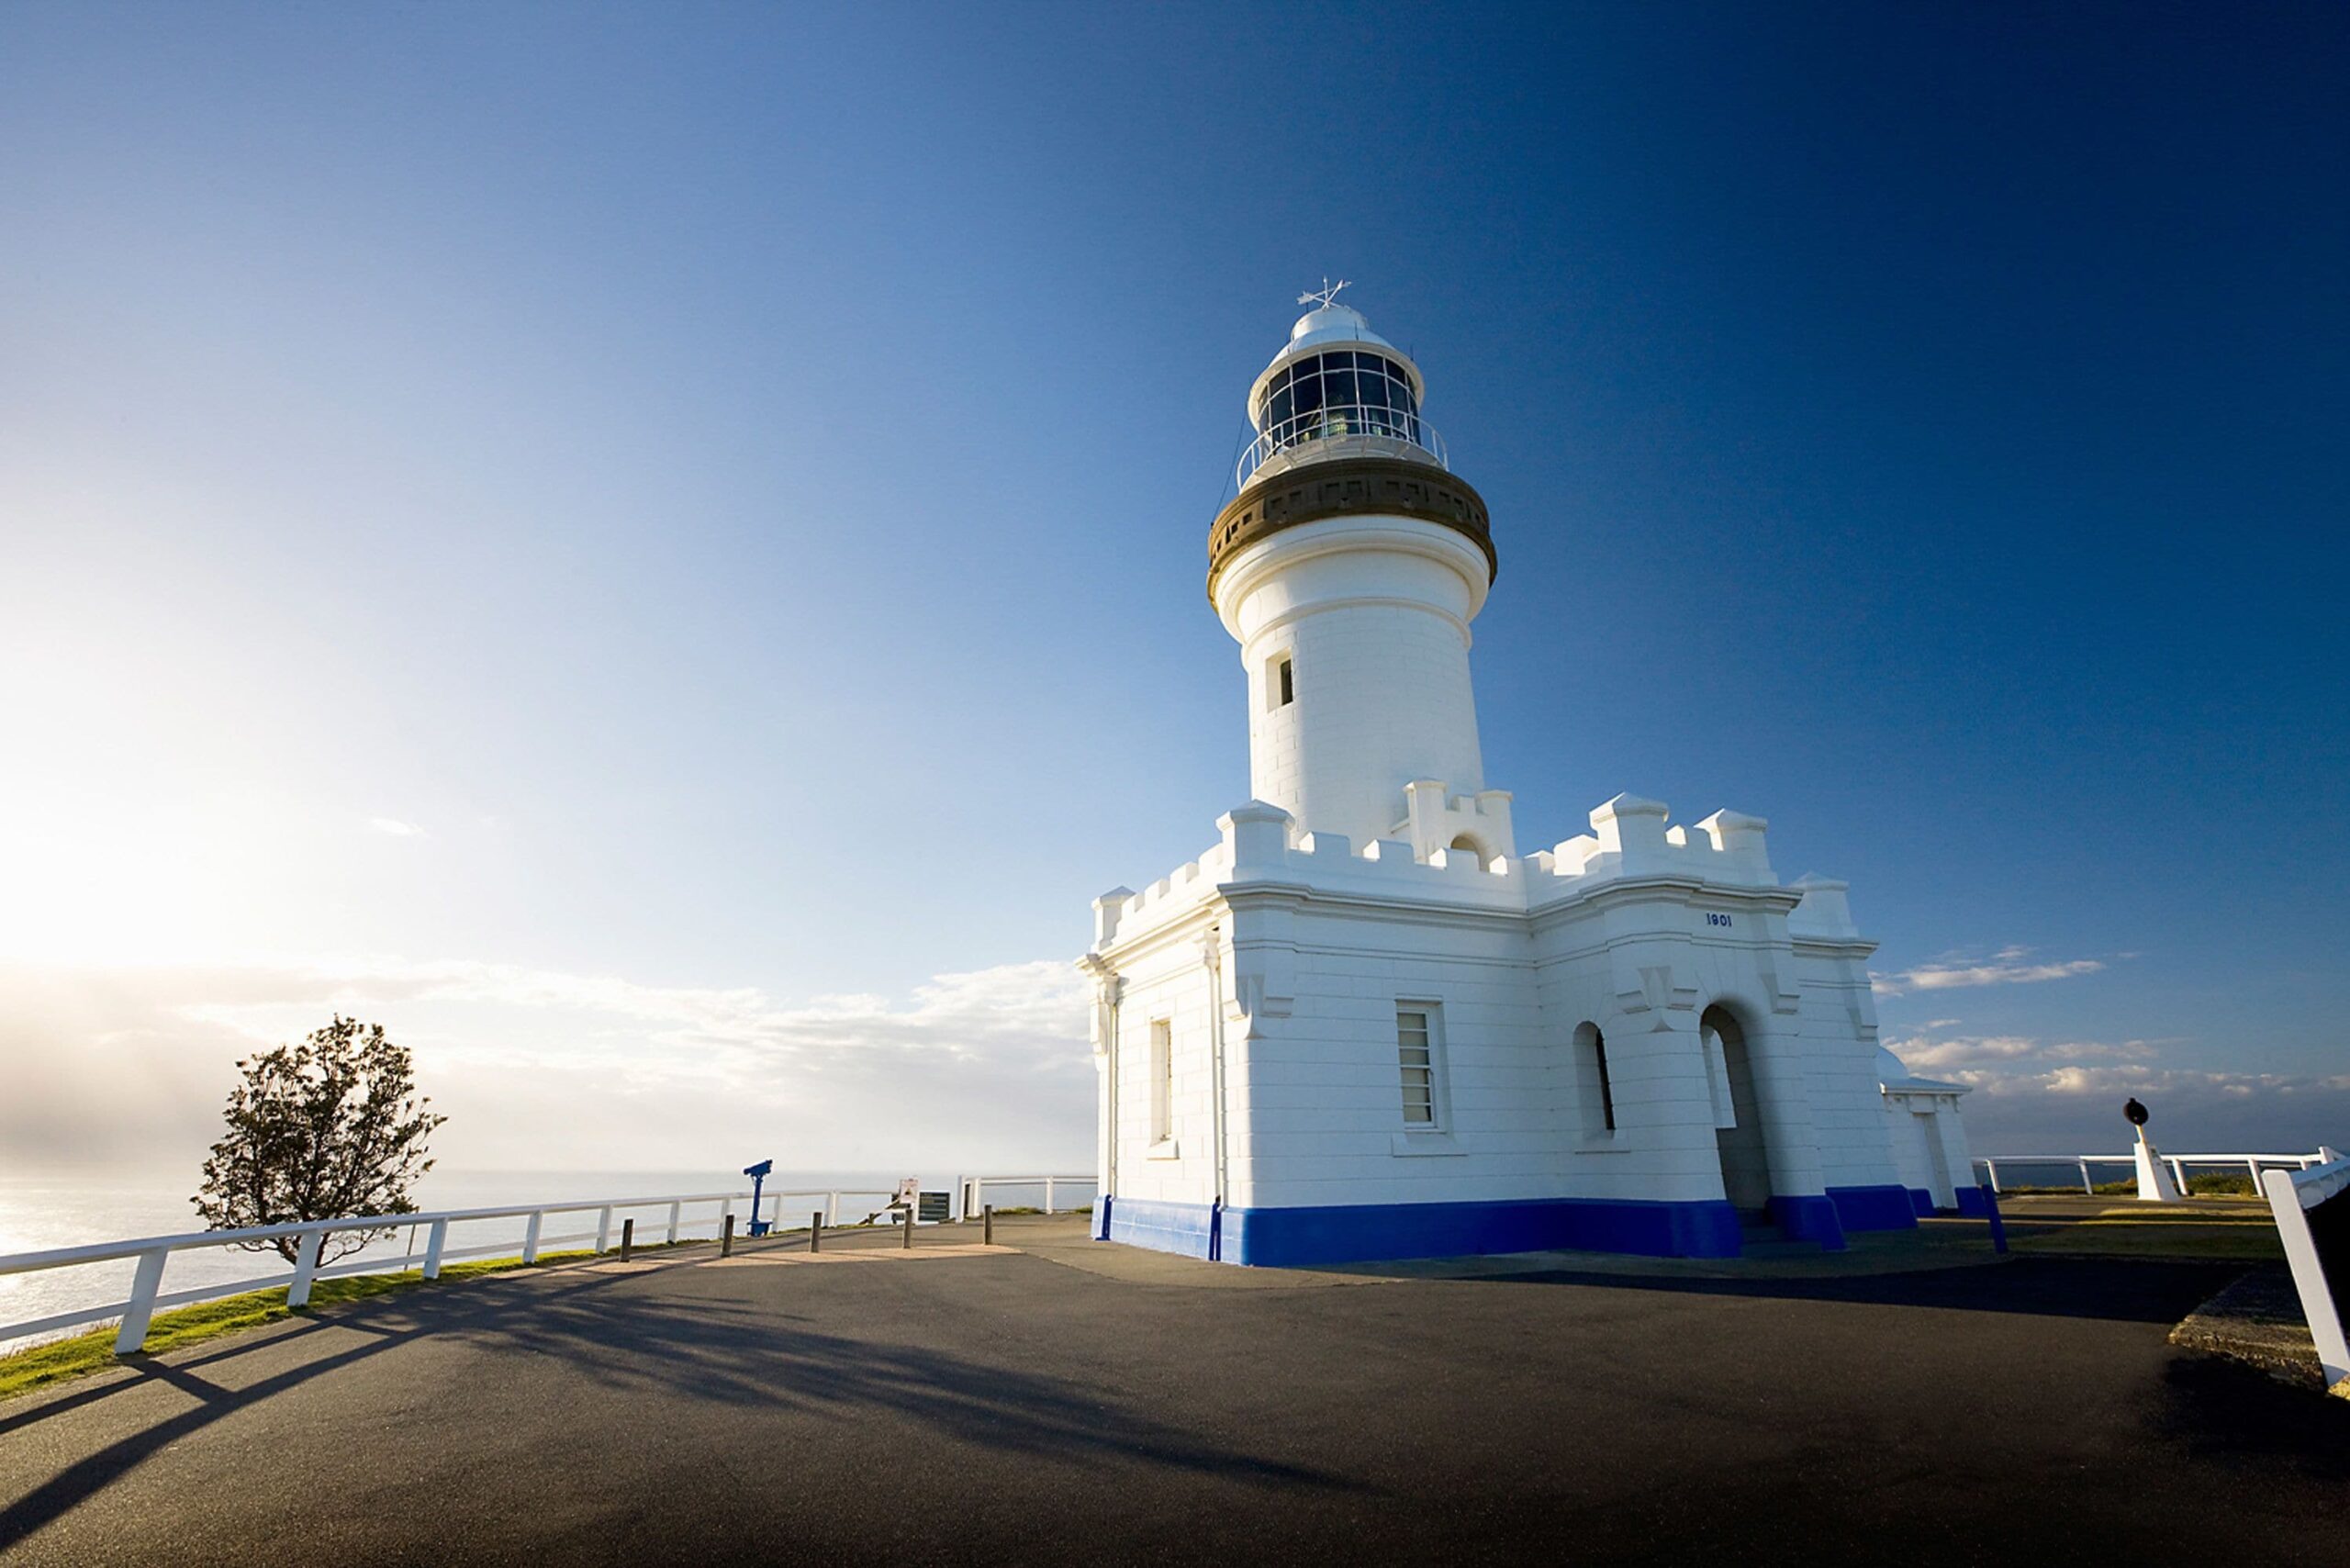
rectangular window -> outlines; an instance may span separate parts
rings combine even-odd
[[[1293,661],[1285,657],[1279,661],[1278,669],[1279,693],[1279,705],[1286,706],[1294,701]]]
[[[1173,1072],[1170,1020],[1158,1019],[1150,1024],[1150,1070],[1151,1074],[1150,1121],[1151,1140],[1155,1143],[1166,1143],[1172,1136]]]
[[[1434,1128],[1437,1125],[1436,1047],[1432,1012],[1423,1007],[1399,1007],[1397,1014],[1398,1049],[1404,1123],[1410,1128]]]

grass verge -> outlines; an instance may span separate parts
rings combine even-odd
[[[2162,1260],[2263,1262],[2283,1260],[2282,1247],[2272,1224],[2196,1224],[2189,1221],[2099,1218],[2066,1225],[2051,1232],[2015,1236],[2011,1249],[2020,1253]]]
[[[157,1314],[151,1320],[141,1353],[150,1355],[254,1327],[297,1315],[286,1304],[286,1289],[279,1287],[226,1297]],[[0,1400],[118,1365],[114,1345],[117,1328],[111,1326],[0,1356]],[[543,1252],[534,1263],[526,1264],[520,1257],[453,1262],[442,1267],[438,1282],[426,1282],[419,1272],[353,1276],[316,1282],[307,1313],[316,1307],[392,1294],[432,1283],[447,1282],[595,1257],[590,1250]],[[662,1249],[664,1244],[639,1244],[638,1252]]]

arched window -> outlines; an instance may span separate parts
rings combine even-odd
[[[1482,846],[1471,835],[1464,834],[1456,836],[1449,847],[1451,851],[1467,853],[1475,857],[1481,868],[1491,869],[1492,858]]]
[[[1595,1025],[1586,1022],[1575,1030],[1573,1050],[1585,1135],[1598,1139],[1614,1136],[1617,1126],[1611,1080],[1604,1035]]]

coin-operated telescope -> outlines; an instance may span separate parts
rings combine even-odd
[[[767,1235],[771,1227],[770,1223],[759,1217],[764,1178],[772,1171],[773,1161],[770,1158],[744,1169],[743,1173],[754,1180],[754,1191],[751,1215],[748,1226],[748,1235],[755,1238]]]
[[[2137,1139],[2133,1152],[2137,1182],[2137,1196],[2142,1202],[2178,1202],[2180,1195],[2171,1170],[2152,1143],[2146,1132],[2149,1113],[2146,1107],[2132,1096],[2127,1102],[2122,1113],[2137,1130]]]

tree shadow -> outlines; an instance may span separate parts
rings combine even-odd
[[[1346,1491],[1373,1490],[1327,1471],[1273,1461],[1209,1441],[1130,1409],[1105,1405],[1099,1386],[916,1344],[864,1340],[808,1327],[809,1318],[735,1297],[672,1299],[616,1289],[647,1275],[578,1269],[554,1276],[470,1281],[464,1289],[412,1293],[335,1305],[298,1329],[249,1338],[191,1357],[127,1362],[129,1375],[0,1420],[0,1435],[160,1382],[196,1402],[75,1461],[0,1511],[0,1552],[62,1516],[159,1452],[222,1419],[328,1375],[348,1371],[423,1336],[457,1340],[492,1356],[559,1358],[564,1375],[680,1406],[720,1404],[845,1422],[882,1411],[963,1442],[1083,1466],[1147,1462],[1268,1487]],[[367,1342],[324,1350],[246,1386],[230,1388],[202,1377],[203,1367],[241,1356],[304,1352],[306,1341],[330,1328],[367,1334]]]

